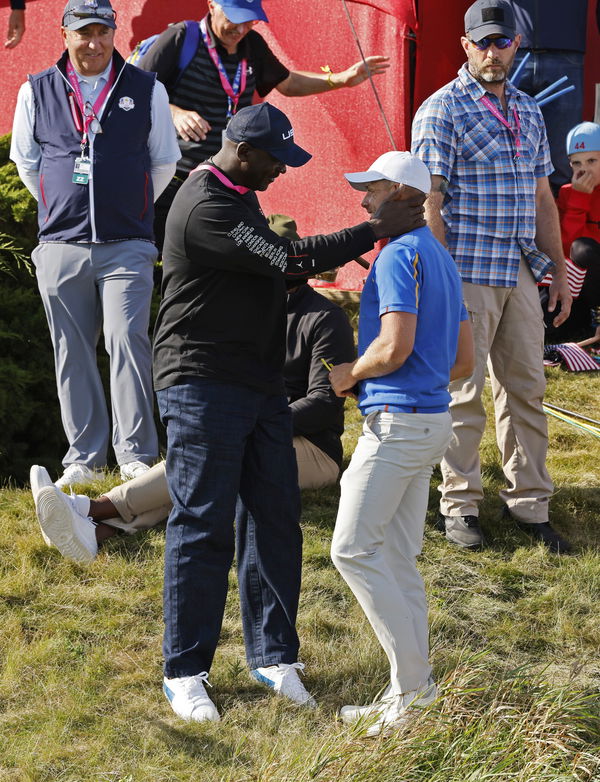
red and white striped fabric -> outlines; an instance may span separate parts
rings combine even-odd
[[[565,344],[547,345],[545,349],[555,351],[558,353],[568,369],[575,372],[582,371],[600,371],[600,364],[576,343],[563,343]]]
[[[579,297],[586,275],[587,270],[578,266],[570,259],[566,258],[565,260],[567,273],[568,284],[572,295],[575,300]],[[538,286],[547,287],[551,284],[553,278],[551,273],[548,273],[538,284]]]

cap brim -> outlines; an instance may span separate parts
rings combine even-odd
[[[472,40],[477,42],[490,35],[499,35],[514,39],[516,35],[516,30],[511,30],[510,28],[494,23],[489,23],[491,24],[483,25],[467,32]]]
[[[367,190],[367,184],[374,181],[385,180],[391,181],[390,179],[379,172],[372,170],[371,171],[350,173],[344,174],[344,176],[354,189],[363,192]]]
[[[268,17],[262,8],[256,9],[242,9],[235,7],[230,7],[225,4],[221,3],[221,6],[226,17],[234,24],[240,24],[254,20],[268,22]]]
[[[63,25],[64,28],[72,31],[80,29],[91,24],[101,24],[112,29],[116,29],[116,23],[112,20],[108,20],[103,18],[91,17],[92,18],[79,19],[67,25]]]
[[[307,163],[313,156],[297,144],[292,145],[287,145],[282,148],[270,148],[265,150],[287,166],[294,167],[300,167]]]

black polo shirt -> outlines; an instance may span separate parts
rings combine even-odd
[[[181,22],[170,27],[162,33],[138,64],[143,70],[156,72],[159,80],[164,83],[171,103],[183,109],[195,111],[212,126],[204,142],[177,140],[183,156],[177,164],[177,173],[184,176],[201,162],[218,151],[221,146],[222,132],[227,122],[228,99],[221,82],[219,74],[206,48],[201,33],[197,53],[174,88],[173,84],[178,74],[178,60],[185,36],[185,22]],[[211,33],[209,16],[208,30],[232,85],[241,58],[249,60],[246,86],[239,100],[238,109],[251,105],[254,91],[264,98],[277,84],[289,76],[289,71],[273,54],[262,36],[252,30],[243,38],[234,54],[229,54]]]

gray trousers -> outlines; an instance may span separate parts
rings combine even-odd
[[[121,465],[137,460],[151,464],[158,457],[158,442],[153,416],[153,396],[151,378],[151,351],[148,333],[154,262],[158,252],[152,243],[140,239],[102,244],[42,243],[31,253],[53,344],[57,385],[63,427],[70,446],[62,464],[80,463],[92,468],[106,465],[110,425],[106,402],[96,360],[96,347],[101,329],[110,359],[110,389],[112,412],[112,442],[117,462]]]

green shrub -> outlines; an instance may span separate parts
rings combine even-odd
[[[39,461],[53,469],[58,467],[65,447],[56,392],[52,348],[45,316],[30,261],[30,253],[36,243],[37,225],[35,201],[20,181],[14,164],[8,160],[10,135],[0,137],[0,354],[2,358],[0,365],[0,481],[13,480],[19,482],[27,480],[29,466]]]

